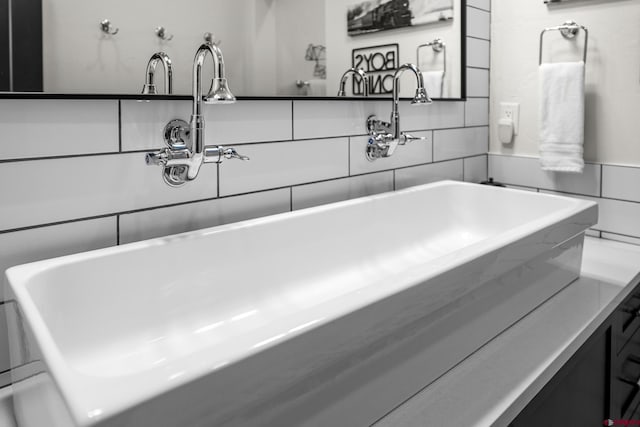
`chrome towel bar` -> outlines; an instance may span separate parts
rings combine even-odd
[[[565,22],[559,26],[546,28],[542,30],[540,34],[539,51],[539,65],[543,64],[542,63],[543,45],[543,37],[545,32],[559,30],[564,38],[569,40],[575,38],[581,28],[584,32],[585,36],[585,40],[583,50],[583,60],[586,64],[587,53],[588,33],[587,28],[583,26],[578,24],[574,21],[570,20]]]

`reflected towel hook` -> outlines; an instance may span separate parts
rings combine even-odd
[[[155,33],[160,39],[165,41],[169,41],[173,39],[173,34],[169,35],[167,34],[165,28],[162,26],[160,26],[155,29]]]
[[[203,35],[205,42],[209,43],[215,46],[220,46],[221,44],[221,40],[217,39],[215,39],[215,36],[210,32],[205,32]]]
[[[114,35],[118,33],[119,29],[120,28],[114,28],[111,23],[109,19],[104,19],[104,20],[100,22],[100,27],[102,32],[109,35]]]
[[[420,49],[426,47],[431,47],[435,53],[444,52],[443,61],[443,73],[446,74],[446,44],[441,38],[437,38],[432,41],[424,44],[419,45],[416,50],[416,54],[417,66],[419,67],[421,66],[420,55]]]

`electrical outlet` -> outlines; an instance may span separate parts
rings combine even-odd
[[[508,118],[513,121],[514,131],[514,135],[518,135],[519,123],[519,103],[515,103],[501,102],[500,105],[500,118]]]

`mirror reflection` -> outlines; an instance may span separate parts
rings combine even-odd
[[[172,94],[190,95],[193,59],[197,47],[206,41],[216,44],[224,54],[228,84],[235,95],[257,97],[337,96],[342,75],[352,67],[365,71],[370,96],[389,96],[392,86],[392,70],[407,62],[417,64],[424,74],[426,86],[432,98],[461,98],[461,16],[464,0],[192,0],[185,2],[155,2],[151,0],[138,0],[134,8],[129,0],[42,0],[42,86],[45,92],[58,93],[121,94],[149,92],[148,81],[151,61],[154,56],[153,75],[156,93],[163,94],[168,90],[166,60],[158,60],[160,52],[170,59]],[[345,87],[345,96],[364,96],[364,83],[361,76],[348,75]],[[400,83],[401,97],[413,97],[413,84]],[[213,64],[210,60],[203,71],[208,75]]]

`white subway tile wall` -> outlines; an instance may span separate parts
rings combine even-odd
[[[46,99],[36,100],[0,100],[0,132],[4,140],[0,146],[0,160],[97,153],[118,152],[118,100],[54,100]]]
[[[391,191],[394,189],[393,175],[393,171],[385,171],[376,173],[354,176],[347,178],[320,182],[311,184],[296,186],[292,187],[292,209],[295,210],[335,202]]]
[[[464,181],[469,182],[481,182],[487,179],[487,172],[488,164],[487,155],[482,155],[480,156],[464,158],[463,161],[463,177]]]
[[[554,173],[545,172],[540,169],[538,158],[506,155],[489,154],[489,166],[488,175],[510,187],[524,186],[528,189],[580,198],[597,202],[599,206],[599,221],[591,229],[600,233],[602,237],[627,242],[636,242],[640,237],[640,192],[635,184],[640,178],[640,167],[621,166],[601,164],[587,163],[582,174]]]
[[[6,327],[0,329],[0,343],[4,344],[0,348],[0,366],[4,367],[4,371],[12,367],[10,359],[9,350],[8,345],[5,345],[9,342],[8,335],[8,331]],[[7,319],[7,315],[6,310],[10,308],[14,303],[8,302],[0,303],[0,319]]]
[[[334,137],[349,135],[365,135],[366,131],[364,124],[369,115],[377,115],[386,119],[390,112],[390,101],[368,102],[319,101],[318,101],[293,101],[293,139],[304,139]]]
[[[601,165],[587,163],[582,174],[544,172],[540,167],[539,159],[535,157],[526,157],[502,155],[489,155],[489,168],[490,174],[495,180],[510,184],[591,196],[600,196],[601,176]]]
[[[465,104],[465,126],[488,126],[489,124],[488,116],[489,110],[489,105],[488,98],[470,98]]]
[[[0,169],[0,193],[2,197],[0,208],[0,231],[111,214],[162,205],[217,197],[217,170],[214,164],[203,165],[197,180],[179,189],[168,187],[161,178],[161,167],[145,165],[144,153],[125,153],[116,155],[85,156],[3,163]]]
[[[252,159],[248,161],[229,161],[221,165],[219,170],[220,178],[220,195],[224,196],[323,180],[348,176],[348,161],[349,139],[344,138],[319,139],[273,143],[247,145],[239,148],[240,153]]]
[[[603,165],[602,176],[602,197],[640,202],[640,168],[635,167]]]
[[[117,245],[117,219],[116,215],[102,218],[64,223],[55,225],[31,228],[19,231],[0,233],[0,271],[4,271],[14,265],[81,252]]]
[[[490,64],[490,42],[487,40],[473,38],[469,38],[467,41],[466,51],[467,49],[467,66],[477,68],[488,69]]]
[[[437,162],[445,160],[473,156],[486,153],[488,149],[489,127],[472,127],[470,128],[440,130],[434,131],[433,144],[433,160]]]
[[[290,211],[290,189],[287,188],[216,199],[142,211],[120,216],[119,230],[120,244],[190,231],[253,218]]]
[[[438,129],[460,127],[464,127],[464,102],[453,101],[455,102],[437,102],[429,105],[416,107],[407,102],[400,104],[399,111],[401,119],[401,126],[403,130],[411,131],[429,129]],[[385,107],[385,115],[378,115],[386,121],[388,117],[391,109],[391,101]]]
[[[36,260],[120,244],[383,192],[442,179],[477,181],[487,179],[489,26],[488,0],[475,0],[467,9],[467,42],[471,65],[466,69],[467,97],[476,99],[437,102],[417,109],[402,101],[400,108],[402,130],[426,138],[399,147],[393,157],[370,162],[363,156],[367,142],[365,120],[372,113],[388,121],[392,101],[244,100],[230,106],[205,106],[206,144],[234,145],[252,160],[203,165],[197,180],[177,189],[164,184],[159,167],[144,164],[144,151],[163,148],[163,128],[170,119],[190,120],[190,101],[172,100],[145,101],[117,100],[24,99],[0,101],[0,130],[5,136],[0,146],[0,268]],[[5,352],[0,351],[0,388],[8,384],[11,368]],[[7,349],[5,318],[0,315],[0,348]]]
[[[15,417],[13,415],[12,398],[11,400],[12,392],[11,386],[0,389],[0,425],[4,427],[16,427]]]
[[[395,188],[400,189],[442,180],[454,180],[463,181],[463,159],[455,160],[442,162],[404,168],[395,170]]]
[[[477,38],[486,40],[490,40],[490,12],[486,10],[482,10],[474,7],[467,7],[467,37]]]
[[[467,70],[467,95],[469,98],[478,97],[489,97],[489,70],[485,69],[469,68]]]
[[[473,7],[474,7],[488,11],[492,10],[491,9],[490,4],[491,4],[491,0],[467,0],[467,5]]]

